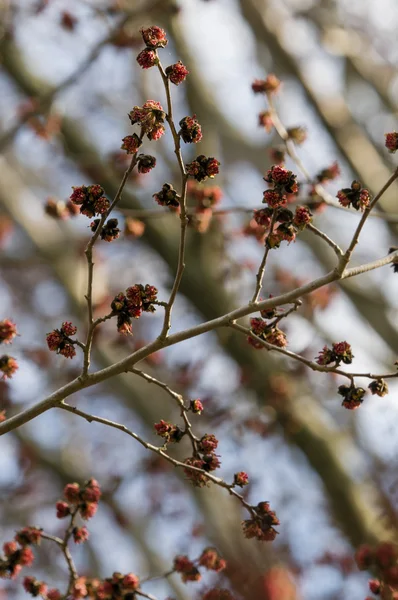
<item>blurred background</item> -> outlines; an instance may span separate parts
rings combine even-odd
[[[222,161],[216,183],[224,192],[217,209],[228,211],[206,221],[199,215],[192,217],[187,246],[187,267],[173,314],[173,332],[220,315],[251,298],[263,249],[250,228],[250,209],[261,208],[264,173],[271,163],[269,150],[281,144],[276,133],[258,126],[258,113],[266,109],[264,98],[253,94],[250,83],[273,72],[284,82],[276,105],[285,126],[305,126],[309,138],[297,151],[312,177],[338,160],[342,175],[327,186],[332,195],[356,178],[374,194],[384,184],[397,161],[384,149],[384,133],[396,129],[398,100],[398,6],[395,0],[63,0],[0,0],[0,319],[12,318],[21,334],[8,351],[21,365],[13,380],[0,383],[0,409],[11,415],[39,400],[80,373],[79,356],[72,361],[49,353],[44,336],[66,319],[74,322],[82,336],[85,329],[85,248],[90,232],[86,216],[61,219],[72,185],[100,183],[112,198],[127,166],[120,139],[133,132],[126,113],[149,98],[167,104],[157,69],[142,71],[134,59],[143,46],[139,28],[156,24],[165,29],[170,43],[160,54],[164,67],[181,59],[191,73],[184,84],[172,89],[176,120],[196,113],[203,130],[203,141],[196,147],[183,146],[185,163],[202,153]],[[235,471],[248,471],[251,482],[247,495],[251,504],[268,499],[282,522],[276,542],[269,544],[243,539],[240,505],[219,488],[196,490],[183,476],[123,434],[56,409],[0,439],[1,541],[11,539],[16,528],[30,524],[54,533],[63,531],[53,509],[65,483],[97,477],[105,493],[97,516],[89,523],[90,541],[74,551],[81,574],[106,577],[116,570],[150,577],[168,571],[176,553],[196,557],[206,545],[215,545],[230,565],[222,575],[207,574],[200,583],[182,584],[179,575],[146,584],[145,590],[162,598],[193,599],[213,585],[230,588],[238,598],[257,600],[362,600],[367,594],[367,574],[359,573],[352,558],[358,544],[397,538],[398,387],[392,382],[387,397],[367,396],[359,411],[345,411],[337,394],[338,378],[308,371],[282,357],[254,350],[239,333],[221,330],[161,351],[140,366],[189,398],[200,398],[206,410],[193,419],[195,431],[219,437],[220,474],[230,482]],[[177,216],[157,206],[152,196],[166,182],[180,184],[169,131],[159,142],[144,142],[143,151],[157,156],[156,170],[130,179],[117,215],[124,234],[114,244],[98,243],[95,254],[95,314],[107,314],[112,296],[137,282],[157,286],[160,298],[167,299],[176,267],[179,229]],[[397,356],[398,279],[387,267],[312,294],[284,326],[292,350],[313,359],[324,344],[346,339],[353,347],[355,371],[389,372]],[[123,423],[155,444],[152,425],[162,419],[178,422],[178,412],[166,393],[131,374],[76,394],[69,400],[81,409]],[[288,290],[333,268],[335,258],[323,241],[308,234],[270,254],[262,296]],[[120,337],[113,322],[103,325],[95,339],[94,369],[109,365],[157,336],[162,322],[160,310],[133,323],[134,337]],[[396,241],[397,186],[392,186],[379,205],[387,217],[368,219],[352,265],[382,257]],[[345,248],[360,216],[329,206],[313,222]],[[31,573],[55,586],[67,581],[63,559],[44,542]],[[26,597],[19,582],[2,581],[1,600]],[[184,441],[174,455],[184,459],[190,452]]]

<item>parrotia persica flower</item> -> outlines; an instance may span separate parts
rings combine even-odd
[[[138,172],[142,174],[146,174],[150,172],[156,165],[156,158],[150,155],[143,154],[139,154],[137,161],[137,164]]]
[[[168,78],[173,84],[178,85],[184,81],[189,73],[187,69],[180,60],[176,64],[171,65],[166,68],[165,72]]]
[[[19,367],[16,359],[7,355],[0,356],[0,373],[2,373],[0,379],[6,380],[7,379],[11,379]]]
[[[274,125],[270,111],[262,111],[258,116],[258,123],[260,127],[264,127],[268,134],[271,131]]]
[[[105,241],[110,242],[120,237],[120,230],[118,227],[118,220],[115,218],[111,218],[104,224],[100,234],[101,239]],[[92,232],[96,231],[100,223],[100,219],[95,219],[90,225]]]
[[[365,393],[364,389],[359,387],[343,385],[338,387],[338,392],[343,398],[342,406],[350,410],[353,410],[357,408],[362,404]]]
[[[395,153],[398,149],[398,134],[396,131],[385,134],[385,145],[389,152],[391,153]]]
[[[242,472],[235,473],[234,476],[234,485],[241,487],[248,485],[249,481],[249,480],[248,476],[246,472],[240,471]]]
[[[144,286],[141,284],[136,284],[127,289],[125,293],[120,293],[116,295],[111,304],[111,308],[113,312],[117,317],[117,329],[119,333],[132,334],[131,318],[139,318],[143,312],[155,312],[155,307],[153,303],[157,301],[157,288],[148,284]]]
[[[209,570],[220,572],[225,569],[227,564],[225,560],[221,558],[216,549],[217,548],[209,547],[203,550],[201,555],[198,560],[199,565],[204,567]]]
[[[166,32],[161,28],[157,26],[152,26],[148,28],[142,28],[140,31],[144,42],[147,48],[157,49],[155,48],[163,48],[167,45],[168,41],[166,37]]]
[[[124,137],[122,140],[122,144],[121,149],[126,151],[127,154],[132,154],[136,153],[142,144],[142,141],[137,134],[134,133],[133,135],[129,135]]]
[[[214,178],[219,171],[220,162],[216,159],[212,157],[207,157],[203,155],[199,155],[195,160],[190,163],[186,165],[188,175],[192,176],[196,181],[200,182],[204,181],[208,178]]]
[[[146,48],[139,53],[136,59],[139,65],[144,69],[148,69],[156,65],[159,61],[156,53],[153,49]]]
[[[254,93],[274,94],[278,92],[281,85],[281,81],[273,74],[269,74],[265,80],[261,80],[257,79],[252,83],[252,89]]]
[[[183,118],[179,123],[181,129],[179,133],[181,137],[185,143],[196,143],[200,142],[202,138],[202,134],[201,127],[197,120],[196,115],[191,116],[193,117],[188,116]]]
[[[344,188],[338,191],[337,196],[339,203],[344,207],[348,207],[352,206],[356,210],[364,210],[370,205],[371,196],[368,190],[363,188],[359,181],[354,180],[352,183],[350,188]]]
[[[341,342],[332,344],[332,350],[326,346],[320,352],[316,360],[319,365],[326,366],[335,363],[337,367],[342,361],[345,364],[351,364],[353,357],[351,346],[347,342],[343,341]]]
[[[141,126],[143,133],[147,135],[148,139],[156,141],[164,134],[165,128],[163,124],[165,119],[165,113],[160,103],[153,100],[147,100],[142,107],[134,106],[132,111],[128,114],[132,125],[138,124]]]
[[[255,511],[255,516],[242,522],[243,532],[246,538],[250,539],[254,538],[260,541],[273,541],[278,533],[273,527],[280,524],[279,520],[276,516],[275,512],[271,510],[268,502],[260,502],[257,507],[253,507]]]
[[[377,395],[381,397],[383,397],[388,394],[389,390],[387,383],[383,379],[379,379],[371,382],[368,387],[372,394],[373,395]]]
[[[176,191],[171,184],[165,183],[160,191],[154,194],[153,193],[153,197],[159,205],[164,206],[172,207],[176,208],[180,206],[179,201],[179,196]]]
[[[13,340],[18,334],[16,326],[12,321],[8,319],[3,319],[5,320],[0,321],[0,343],[10,344]]]
[[[186,556],[184,555],[175,557],[173,566],[175,571],[181,574],[182,581],[185,583],[189,581],[200,581],[201,575],[198,569],[192,561]]]
[[[80,206],[80,213],[85,215],[90,218],[94,217],[96,215],[102,215],[108,210],[110,205],[109,200],[105,197],[103,188],[97,184],[94,185],[73,187],[73,192],[70,197],[70,202],[75,205]]]
[[[265,320],[258,318],[252,318],[250,321],[251,327],[251,331],[259,338],[270,344],[283,348],[287,345],[286,335],[277,327],[272,325],[268,325]],[[246,341],[256,349],[263,349],[264,347],[259,341],[249,336]]]
[[[55,351],[56,353],[68,358],[73,358],[76,354],[74,347],[75,341],[71,339],[71,336],[75,335],[78,329],[70,322],[64,322],[60,329],[56,329],[46,335],[46,339],[48,347],[51,351]]]
[[[332,165],[323,169],[316,175],[316,181],[319,183],[323,184],[329,181],[336,179],[340,174],[340,169],[338,164],[336,160]]]

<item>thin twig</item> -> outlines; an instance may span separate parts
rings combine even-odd
[[[270,250],[270,246],[267,244],[269,236],[273,233],[273,229],[276,221],[276,217],[277,211],[274,209],[271,222],[269,231],[265,239],[265,248],[263,257],[258,271],[256,277],[256,286],[254,294],[250,303],[254,304],[257,302],[259,295],[261,291],[263,278],[264,276],[267,259]]]
[[[398,261],[398,250],[382,259],[356,267],[346,269],[343,274],[339,275],[336,269],[295,289],[274,297],[259,301],[255,305],[247,304],[221,316],[168,336],[164,341],[158,339],[150,343],[117,362],[85,377],[79,377],[54,392],[47,397],[16,415],[0,423],[0,436],[25,424],[52,408],[57,407],[60,402],[76,392],[107,380],[114,376],[130,371],[135,364],[161,349],[166,348],[222,327],[228,326],[231,322],[259,311],[266,310],[293,303],[304,296],[331,283],[367,272]]]
[[[83,377],[87,375],[90,365],[91,349],[94,331],[97,325],[114,315],[112,314],[94,321],[93,316],[93,301],[92,294],[94,267],[93,256],[93,247],[101,233],[106,220],[121,198],[126,183],[137,162],[138,152],[133,155],[129,166],[125,172],[115,196],[107,211],[102,215],[96,230],[88,242],[85,252],[87,263],[88,272],[87,279],[87,292],[85,297],[87,302],[88,312],[88,330],[84,353],[84,363],[82,373]],[[140,140],[144,136],[141,132]]]
[[[128,435],[134,439],[147,449],[161,456],[173,466],[194,471],[199,473],[214,484],[227,490],[230,494],[237,498],[246,509],[252,512],[252,507],[234,488],[234,484],[229,484],[221,478],[211,474],[203,469],[186,464],[172,457],[166,453],[163,447],[158,447],[151,444],[142,439],[139,435],[129,429],[124,425],[80,410],[62,401],[57,407],[84,418],[90,423],[95,422],[117,429]]]
[[[186,237],[188,221],[186,203],[188,175],[187,175],[181,152],[181,140],[174,123],[173,118],[173,111],[170,87],[170,82],[159,59],[158,67],[165,89],[167,101],[167,110],[166,119],[173,137],[174,143],[174,149],[181,174],[180,214],[180,237],[178,258],[177,269],[172,289],[167,306],[165,311],[163,327],[159,337],[162,339],[166,338],[171,326],[171,313],[180,285],[185,267],[185,253]]]
[[[347,250],[340,260],[339,265],[339,270],[341,274],[344,271],[349,262],[353,252],[358,242],[360,234],[367,220],[369,215],[379,200],[387,190],[393,183],[398,177],[398,166],[391,176],[376,195],[369,205],[364,211],[361,219],[354,233],[353,237],[349,246]]]
[[[333,250],[339,259],[343,256],[343,252],[339,246],[326,234],[314,226],[314,225],[310,223],[306,225],[306,229],[310,231],[325,241]]]
[[[199,440],[194,434],[192,430],[192,426],[187,414],[188,410],[184,403],[183,397],[179,394],[173,390],[166,384],[160,381],[146,373],[138,369],[132,368],[131,372],[136,374],[145,379],[148,383],[152,383],[160,387],[166,391],[177,403],[180,409],[180,414],[185,424],[185,432],[188,436],[190,438],[193,450],[196,454],[197,450],[197,443]]]
[[[343,376],[347,378],[351,381],[356,377],[359,377],[371,379],[379,379],[394,378],[398,377],[398,372],[394,373],[384,374],[360,373],[351,373],[343,371],[337,367],[322,365],[307,359],[300,355],[288,350],[269,343],[255,335],[250,329],[237,323],[231,323],[230,327],[259,342],[268,350],[280,353],[287,357],[300,362],[304,364],[311,369],[318,372],[331,373]]]

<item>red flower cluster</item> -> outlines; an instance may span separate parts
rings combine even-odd
[[[165,421],[161,420],[160,422],[155,424],[154,427],[156,431],[157,435],[164,438],[166,443],[169,442],[173,443],[174,442],[179,442],[185,434],[185,432],[175,425]]]
[[[23,586],[26,592],[30,594],[35,597],[40,596],[46,596],[47,592],[47,587],[46,583],[38,580],[34,577],[30,576],[26,576],[23,581]]]
[[[340,174],[340,169],[338,164],[337,161],[328,167],[321,170],[316,176],[316,181],[319,183],[323,184],[329,181],[336,179]]]
[[[332,344],[332,349],[329,349],[326,345],[322,350],[316,360],[319,365],[325,366],[334,363],[338,366],[342,362],[345,364],[351,364],[353,357],[351,345],[344,341],[342,342]]]
[[[75,341],[70,339],[70,336],[76,335],[77,329],[71,322],[64,322],[61,327],[61,329],[56,329],[46,335],[47,344],[49,349],[68,358],[72,358],[77,354],[74,347]]]
[[[90,218],[91,218],[98,214],[105,214],[109,208],[110,204],[108,200],[104,195],[104,190],[100,185],[95,184],[88,186],[73,186],[73,192],[70,197],[70,202],[75,205],[80,206],[80,213],[85,215]]]
[[[246,472],[240,471],[242,472],[235,473],[234,476],[234,485],[236,486],[243,487],[249,484],[249,478]]]
[[[219,171],[220,162],[212,157],[207,158],[206,156],[200,154],[195,160],[190,163],[186,165],[187,170],[187,174],[193,177],[199,182],[205,181],[208,178],[214,178]]]
[[[265,80],[259,80],[257,79],[253,82],[252,87],[253,92],[256,93],[275,94],[280,89],[281,83],[279,79],[273,74],[269,74]]]
[[[146,174],[150,172],[156,165],[156,158],[150,155],[140,154],[137,161],[138,164],[137,169],[138,167],[138,172],[142,174]]]
[[[272,208],[276,208],[283,205],[287,202],[286,194],[297,194],[298,188],[296,180],[297,178],[292,171],[286,169],[280,165],[274,165],[268,170],[264,180],[268,183],[273,186],[273,188],[264,192],[264,197],[263,202],[265,202]]]
[[[163,124],[165,119],[165,113],[160,103],[153,100],[147,100],[142,107],[134,106],[132,111],[128,114],[132,125],[138,124],[141,126],[143,134],[147,135],[148,139],[157,141],[164,134],[165,128]]]
[[[174,208],[179,208],[180,204],[179,203],[179,196],[176,191],[171,184],[165,183],[160,191],[152,195],[158,204],[162,206],[166,206]]]
[[[204,549],[201,555],[198,560],[199,565],[205,567],[206,569],[214,571],[218,573],[225,569],[227,564],[225,560],[221,558],[216,549],[212,547],[207,547],[209,548]]]
[[[356,210],[364,210],[370,205],[371,196],[368,190],[363,188],[359,181],[354,180],[352,183],[350,188],[344,188],[338,191],[337,196],[339,202],[343,207],[347,207],[352,206]]]
[[[200,415],[204,409],[202,402],[198,399],[194,399],[196,400],[191,400],[190,405],[190,409],[193,413],[198,414]]]
[[[201,127],[197,120],[196,115],[194,115],[191,117],[187,116],[180,120],[179,124],[181,128],[179,134],[185,143],[196,143],[200,142],[202,138],[202,134]]]
[[[383,397],[388,394],[389,390],[388,386],[384,379],[379,379],[371,382],[368,387],[372,394],[373,395],[377,395],[381,397]]]
[[[0,370],[2,373],[0,380],[5,379],[10,379],[15,373],[19,367],[16,359],[7,355],[0,356]]]
[[[155,307],[153,303],[157,301],[157,295],[158,291],[155,287],[148,284],[144,286],[141,284],[137,284],[128,288],[125,294],[119,293],[114,299],[111,304],[112,311],[117,317],[117,328],[120,333],[132,333],[131,322],[131,318],[139,318],[143,312],[155,312]]]
[[[89,535],[88,529],[84,526],[82,527],[74,527],[72,531],[73,538],[75,543],[79,544],[83,543],[88,539]]]
[[[148,48],[143,49],[138,55],[136,59],[138,63],[143,69],[147,69],[152,67],[158,64],[159,60],[156,51]]]
[[[124,575],[119,572],[114,572],[112,576],[103,580],[85,577],[79,577],[75,582],[72,589],[71,598],[74,600],[78,600],[85,598],[92,600],[130,600],[135,596],[134,592],[139,589],[139,579],[135,574],[131,573]],[[55,597],[51,600],[60,600]]]
[[[273,541],[278,533],[273,527],[280,524],[280,523],[274,511],[270,510],[268,502],[260,502],[256,507],[252,507],[254,513],[251,519],[245,520],[242,523],[243,531],[246,538],[250,539],[255,538],[260,541]]]
[[[5,320],[0,321],[0,344],[3,343],[7,344],[11,343],[14,338],[18,335],[16,325],[12,321],[8,319],[3,319]]]
[[[184,81],[189,73],[189,72],[180,60],[176,64],[171,65],[166,68],[165,72],[168,78],[173,84],[178,85]]]
[[[143,40],[147,47],[152,49],[163,48],[167,45],[168,41],[164,30],[157,26],[153,26],[148,28],[143,28],[140,30]]]
[[[115,218],[111,218],[106,222],[102,228],[100,235],[101,239],[108,242],[111,242],[116,239],[120,237],[120,230],[118,227],[118,220]],[[95,219],[90,225],[91,231],[94,232],[96,231],[101,221],[100,219]]]
[[[101,496],[101,491],[98,482],[94,479],[89,479],[82,487],[77,483],[71,483],[66,485],[64,489],[64,496],[67,501],[58,501],[56,504],[57,514],[57,518],[64,518],[71,514],[78,512],[83,519],[87,520],[93,517],[97,510],[99,500]],[[77,535],[79,543],[84,541],[87,537],[85,531],[80,531]]]
[[[121,149],[126,151],[127,154],[135,154],[138,150],[142,144],[142,141],[137,134],[134,133],[134,134],[126,136],[122,139],[123,145],[122,143]]]
[[[398,596],[398,545],[391,542],[382,542],[375,547],[371,547],[367,545],[363,545],[358,548],[355,557],[359,570],[371,570],[378,577],[369,581],[369,588],[372,593],[384,599],[395,600]]]
[[[286,335],[275,325],[273,323],[267,324],[266,321],[260,318],[253,318],[250,320],[251,330],[254,335],[270,344],[283,348],[287,346],[287,342]],[[250,336],[249,335],[246,341],[256,349],[263,349],[264,347],[261,343]]]
[[[201,577],[199,570],[191,560],[185,555],[175,557],[173,566],[175,571],[181,574],[182,580],[185,584],[188,581],[200,581]]]
[[[188,458],[184,461],[185,464],[191,466],[201,469],[206,472],[210,472],[215,470],[220,467],[220,462],[215,452],[219,442],[213,434],[206,434],[198,441],[197,453],[195,456]],[[185,467],[184,473],[194,486],[201,487],[207,485],[208,480],[205,474]]]
[[[24,566],[31,566],[34,559],[34,555],[32,549],[28,546],[39,544],[41,536],[41,531],[35,528],[26,528],[16,533],[13,541],[7,542],[3,545],[4,556],[0,558],[0,578],[15,578],[20,572]]]
[[[338,392],[343,398],[342,406],[350,410],[354,410],[358,408],[362,404],[365,393],[364,389],[360,387],[356,387],[352,384],[351,386],[343,385],[339,385]]]
[[[389,152],[391,153],[395,153],[398,149],[398,134],[396,131],[385,134],[385,145]]]

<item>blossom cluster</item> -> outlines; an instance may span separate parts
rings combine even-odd
[[[0,358],[0,371],[1,375],[0,380],[10,378],[12,377],[19,367],[16,359],[8,355],[2,355]],[[5,319],[0,322],[0,343],[10,344],[18,334],[16,326],[10,319]]]
[[[203,155],[199,155],[193,161],[186,165],[187,174],[193,177],[196,181],[201,182],[206,180],[209,178],[214,178],[219,172],[220,162],[213,157],[207,157]]]
[[[205,434],[199,441],[197,445],[197,450],[193,456],[188,458],[183,462],[187,465],[195,467],[206,472],[210,472],[215,470],[221,466],[218,456],[214,453],[218,446],[218,441],[214,434]],[[186,476],[192,483],[195,487],[202,487],[208,485],[208,479],[205,473],[187,468],[185,468],[184,472]]]
[[[3,551],[4,555],[0,557],[0,578],[14,578],[19,574],[23,567],[27,567],[31,566],[34,560],[34,555],[30,546],[39,544],[41,540],[41,530],[33,527],[27,527],[17,532],[12,541],[6,542],[3,546]]]
[[[78,329],[70,322],[63,322],[60,329],[56,329],[47,334],[46,339],[48,347],[51,351],[55,351],[56,353],[68,358],[73,358],[76,354],[74,346],[77,342],[71,339],[71,336],[75,335]]]
[[[201,233],[206,232],[210,224],[212,217],[214,208],[218,205],[222,198],[223,193],[220,187],[216,186],[202,186],[193,180],[189,180],[187,190],[189,199],[191,199],[195,202],[194,213],[189,214],[189,225]]]
[[[56,502],[57,518],[61,519],[74,514],[78,513],[82,519],[87,520],[93,517],[97,510],[99,500],[101,496],[101,491],[98,482],[92,478],[82,486],[77,483],[71,483],[66,485],[64,489],[64,497],[66,501],[62,500]],[[87,540],[86,531],[76,531],[74,535],[76,543]]]
[[[280,330],[275,323],[267,323],[263,318],[251,318],[250,323],[250,330],[254,335],[270,344],[283,348],[287,346],[287,341],[285,333]],[[248,335],[247,342],[256,349],[262,349],[265,347],[259,341]]]
[[[337,192],[337,196],[338,200],[341,205],[346,208],[352,206],[356,210],[364,210],[369,207],[371,196],[368,190],[363,188],[360,182],[355,179],[352,183],[350,188],[343,188]]]
[[[120,293],[116,295],[111,304],[112,313],[117,316],[117,329],[119,333],[132,334],[131,318],[139,318],[143,312],[155,312],[155,308],[154,303],[157,302],[157,295],[158,291],[155,287],[148,284],[144,285],[140,284],[136,284],[126,289],[125,293]]]
[[[89,186],[72,186],[73,192],[69,199],[71,203],[77,206],[80,206],[80,213],[85,215],[90,218],[94,217],[96,215],[101,215],[107,212],[110,206],[109,200],[105,196],[104,188],[98,184],[94,184]]]
[[[244,534],[246,538],[250,539],[254,538],[260,541],[273,541],[278,533],[274,527],[280,524],[279,520],[274,511],[270,510],[270,506],[268,502],[260,502],[256,507],[252,507],[252,518],[243,521],[242,524]]]
[[[384,600],[393,600],[398,598],[398,545],[391,542],[383,542],[374,547],[367,545],[363,545],[358,548],[355,557],[358,568],[363,571],[370,570],[377,576],[369,581],[369,588],[371,592]]]
[[[118,220],[115,218],[111,218],[104,224],[101,230],[100,235],[101,239],[105,241],[110,242],[120,237],[120,230],[118,227]],[[90,228],[92,232],[96,231],[102,219],[96,219],[90,224]]]
[[[326,366],[335,363],[335,366],[339,366],[342,361],[345,364],[351,364],[353,357],[352,350],[350,344],[345,341],[340,342],[336,343],[333,343],[331,350],[326,345],[319,354],[316,361],[319,365]]]
[[[226,568],[226,561],[220,557],[216,549],[212,547],[205,548],[200,556],[196,561],[190,560],[188,556],[184,555],[175,556],[173,567],[175,572],[181,574],[182,581],[185,583],[189,581],[201,581],[201,574],[198,567],[201,566],[216,573],[220,572]]]
[[[132,110],[129,114],[129,118],[132,125],[137,124],[141,126],[142,133],[146,135],[149,140],[158,140],[164,134],[165,130],[164,123],[166,115],[160,103],[153,100],[149,100],[144,103],[142,107],[134,106]]]
[[[175,442],[179,442],[186,433],[182,430],[176,425],[170,423],[163,420],[159,421],[161,422],[155,424],[154,427],[157,434],[165,440],[165,443],[171,442],[171,443]]]

